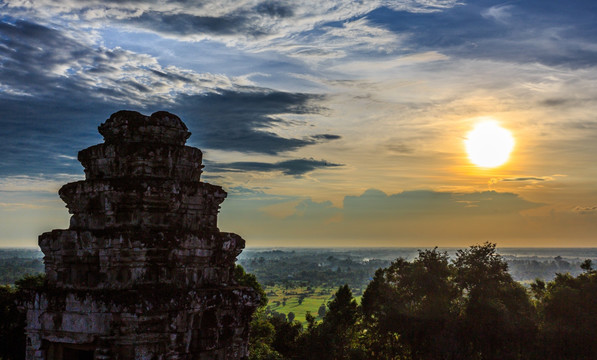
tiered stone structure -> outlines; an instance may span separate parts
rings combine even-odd
[[[246,243],[236,234],[220,232],[217,227],[217,210],[227,195],[220,187],[201,182],[202,154],[199,149],[184,145],[190,133],[178,117],[164,111],[147,116],[131,111],[119,111],[98,127],[106,142],[80,151],[78,157],[85,169],[86,180],[64,185],[59,192],[72,215],[69,229],[43,233],[38,240],[43,252],[48,285],[36,292],[27,312],[27,360],[126,359],[243,359],[248,357],[248,324],[259,299],[252,289],[237,285],[232,277],[235,261]]]

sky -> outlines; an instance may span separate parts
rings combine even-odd
[[[402,246],[406,247],[463,246],[491,241],[503,247],[597,247],[597,1],[385,0],[355,1],[337,0],[302,1],[242,0],[159,1],[155,0],[0,0],[0,247],[35,246],[40,233],[69,226],[69,214],[56,193],[63,184],[85,178],[76,152],[103,141],[96,128],[117,110],[133,110],[148,114],[164,109],[180,116],[193,134],[186,144],[204,152],[204,181],[223,186],[229,195],[220,212],[219,229],[241,234],[249,247]],[[515,142],[506,164],[494,167],[475,166],[466,150],[466,141],[477,124],[489,121],[510,132]]]

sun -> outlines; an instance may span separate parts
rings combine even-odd
[[[510,131],[501,127],[496,121],[488,120],[476,124],[473,130],[468,133],[465,141],[466,151],[471,162],[480,167],[491,168],[503,165],[509,158],[510,154],[514,147],[515,141]]]

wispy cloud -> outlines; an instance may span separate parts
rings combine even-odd
[[[514,6],[510,5],[496,5],[488,8],[482,11],[481,10],[481,15],[486,18],[489,18],[502,23],[507,23],[512,14],[510,12]]]
[[[59,188],[67,182],[77,181],[82,179],[82,175],[58,174],[52,174],[46,175],[40,174],[38,175],[17,175],[0,177],[0,192],[21,192],[25,193],[32,192],[39,192],[56,194]]]
[[[8,203],[0,202],[0,207],[5,208],[5,210],[9,211],[19,209],[37,209],[48,208],[48,206],[36,204],[20,203]]]
[[[320,62],[330,59],[338,59],[350,57],[359,57],[365,55],[371,57],[375,54],[382,55],[389,54],[399,50],[403,41],[402,38],[406,36],[394,33],[380,26],[372,26],[367,18],[363,17],[355,20],[348,20],[339,24],[321,26],[318,31],[303,32],[293,36],[271,41],[268,45],[263,46],[259,51],[275,51],[310,62]]]

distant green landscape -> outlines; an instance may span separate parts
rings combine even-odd
[[[5,284],[13,284],[27,274],[35,275],[44,271],[43,259],[43,253],[37,249],[0,249],[0,285]]]
[[[309,312],[314,316],[316,321],[322,320],[327,304],[334,298],[334,294],[337,288],[321,287],[299,287],[287,289],[281,286],[266,286],[265,289],[268,299],[267,311],[274,313],[279,313],[284,314],[290,319],[289,314],[293,313],[292,319],[297,320],[304,324],[307,312]],[[360,302],[361,295],[356,295],[355,299]]]

